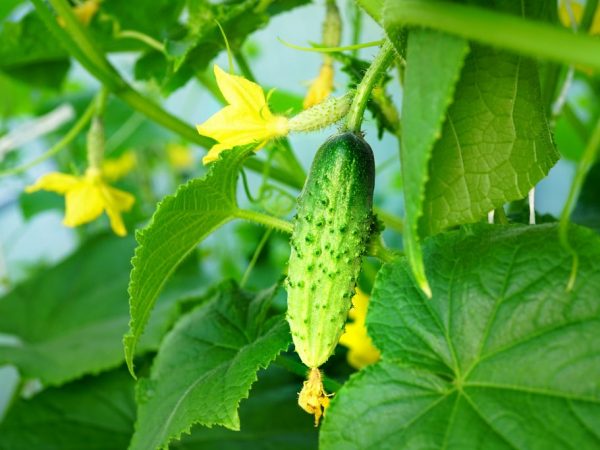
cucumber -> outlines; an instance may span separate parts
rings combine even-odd
[[[373,152],[370,147],[362,137],[352,132],[346,132],[329,138],[318,150],[299,200],[291,242],[291,249],[286,286],[288,295],[288,311],[287,316],[296,350],[304,364],[312,369],[318,368],[331,356],[343,331],[367,242],[374,222],[372,208],[375,173]]]

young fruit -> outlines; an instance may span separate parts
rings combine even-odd
[[[299,199],[292,237],[287,281],[288,303],[288,320],[296,350],[304,364],[313,370],[308,378],[319,382],[305,383],[305,390],[314,385],[320,385],[320,375],[317,368],[331,356],[342,333],[353,295],[363,256],[373,223],[372,203],[375,172],[372,150],[362,137],[350,131],[331,137],[321,146],[315,157],[307,180]],[[303,391],[300,396],[301,406],[308,411],[314,413],[317,421],[321,414],[320,406],[315,413],[315,405],[326,406],[322,386],[313,389],[318,398],[310,400],[311,394]]]

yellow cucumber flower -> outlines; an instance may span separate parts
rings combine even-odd
[[[358,369],[378,361],[380,357],[380,352],[372,343],[371,339],[368,335],[365,323],[368,307],[369,297],[357,287],[356,293],[352,300],[353,307],[349,313],[349,317],[354,321],[346,325],[345,332],[341,337],[339,343],[349,349],[347,357],[349,364],[355,368]]]
[[[188,169],[193,165],[194,161],[193,155],[191,149],[187,146],[179,144],[169,144],[167,147],[167,155],[169,163],[174,169],[181,170]]]
[[[572,27],[573,25],[567,4],[567,0],[560,0],[558,12],[559,18],[562,24],[567,27]],[[579,24],[582,18],[584,10],[584,6],[576,1],[572,0],[570,2],[570,8],[577,25]],[[589,34],[595,35],[600,34],[600,8],[597,8],[594,14],[593,20],[589,30]]]
[[[303,103],[304,110],[305,109],[320,103],[329,97],[333,89],[334,74],[333,65],[330,63],[324,63],[321,67],[318,77],[313,81],[308,91]]]
[[[105,182],[100,171],[94,168],[88,168],[84,176],[76,176],[55,172],[44,175],[34,184],[24,189],[28,193],[43,190],[55,192],[65,196],[66,208],[63,224],[70,227],[75,227],[96,220],[105,210],[110,220],[111,227],[118,236],[126,236],[126,230],[122,220],[121,213],[130,210],[135,200],[131,194],[111,187]]]
[[[74,7],[73,8],[73,12],[81,24],[88,26],[93,18],[99,10],[100,6],[100,0],[87,0],[82,3]],[[58,18],[58,22],[63,28],[66,26],[63,18],[59,16]]]
[[[228,105],[223,108],[203,123],[197,126],[198,133],[218,141],[203,159],[203,163],[207,164],[217,159],[220,152],[238,146],[250,144],[257,144],[257,149],[273,138],[287,135],[289,130],[287,117],[273,115],[269,108],[263,90],[259,85],[239,76],[228,74],[215,64],[214,71],[216,80],[219,88]]]
[[[104,160],[102,164],[102,174],[105,180],[112,181],[119,180],[133,170],[137,163],[137,159],[135,153],[132,151],[128,151],[116,158]]]

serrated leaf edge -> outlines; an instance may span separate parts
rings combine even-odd
[[[150,302],[150,307],[147,314],[148,318],[141,325],[139,332],[135,332],[136,320],[131,312],[134,310],[133,301],[133,289],[137,286],[138,282],[135,278],[139,269],[137,265],[142,255],[141,255],[147,234],[155,225],[157,218],[161,213],[161,209],[175,201],[179,195],[191,188],[196,184],[205,183],[215,177],[216,168],[219,167],[219,162],[225,160],[225,157],[230,155],[237,149],[233,149],[220,154],[218,160],[210,166],[208,171],[204,177],[191,180],[184,184],[179,186],[175,193],[164,197],[157,205],[156,209],[147,226],[143,229],[136,231],[135,237],[138,244],[131,260],[132,270],[130,274],[130,281],[128,287],[130,315],[129,325],[129,329],[123,338],[123,344],[126,364],[131,375],[136,378],[133,361],[137,344],[145,329],[149,317],[155,305],[156,299],[158,295]],[[240,166],[243,161],[252,151],[252,147],[246,147],[243,149],[239,149],[239,153],[231,163]],[[181,262],[195,247],[201,241],[197,241],[194,246],[177,261],[160,285],[159,292]],[[234,195],[230,217],[220,222],[214,229],[218,228],[234,218],[234,214],[237,207],[235,196],[235,185],[234,188]],[[237,180],[237,173],[234,178]]]

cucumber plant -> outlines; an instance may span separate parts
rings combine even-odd
[[[265,448],[308,449],[600,449],[600,299],[600,203],[598,150],[600,146],[600,7],[597,0],[318,0],[229,0],[224,2],[189,0],[132,0],[6,0],[0,4],[0,175],[0,449],[101,448],[120,450]],[[304,32],[309,48],[287,42],[295,29]],[[316,76],[307,90],[298,82]],[[32,239],[43,224],[44,239]]]

